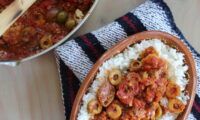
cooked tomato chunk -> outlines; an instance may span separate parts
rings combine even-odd
[[[143,53],[139,56],[142,58],[144,58],[150,54],[156,54],[154,55],[158,56],[158,53],[153,46],[151,46],[147,48],[142,52]]]
[[[165,60],[163,60],[154,54],[151,54],[149,55],[143,59],[142,60],[142,69],[144,70],[148,70],[146,71],[154,69],[159,69],[165,67],[166,67],[166,63],[163,61]]]
[[[131,74],[128,74],[124,81],[119,85],[119,88],[117,92],[117,96],[120,100],[122,102],[125,104],[130,105],[128,106],[132,106],[132,103],[134,96],[138,94],[140,90],[139,85],[139,84],[138,80],[140,79],[138,74],[134,73],[129,73]]]

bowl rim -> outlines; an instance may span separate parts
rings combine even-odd
[[[85,78],[80,87],[77,94],[75,99],[73,105],[70,117],[70,120],[76,120],[79,110],[81,105],[82,99],[84,95],[87,91],[90,86],[94,80],[95,77],[98,71],[100,66],[108,59],[115,55],[120,53],[121,52],[129,46],[142,41],[142,40],[146,40],[155,38],[160,39],[160,40],[165,42],[165,44],[173,44],[176,45],[171,47],[178,47],[178,50],[182,52],[185,56],[185,63],[186,61],[189,68],[188,71],[189,76],[189,80],[188,85],[187,85],[185,90],[190,92],[190,96],[189,94],[190,99],[187,102],[186,108],[185,108],[184,112],[179,115],[177,119],[184,120],[186,120],[190,112],[194,101],[196,88],[197,78],[196,70],[195,67],[195,63],[191,53],[185,44],[178,38],[172,35],[165,32],[157,31],[147,31],[143,32],[137,33],[131,36],[124,39],[106,51],[97,61],[93,66]],[[120,48],[122,49],[118,50],[120,46]]]

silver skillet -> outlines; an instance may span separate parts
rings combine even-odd
[[[97,5],[99,1],[100,0],[94,0],[94,2],[90,9],[81,22],[69,33],[62,39],[58,42],[52,46],[40,52],[35,54],[22,59],[11,61],[0,61],[0,65],[15,66],[16,66],[23,62],[36,58],[52,50],[68,40],[79,28],[83,25],[94,10]]]

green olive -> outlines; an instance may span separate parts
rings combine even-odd
[[[87,108],[89,113],[94,114],[94,115],[97,114],[101,113],[102,109],[102,105],[97,101],[98,100],[92,99],[88,104]]]
[[[166,89],[166,96],[169,98],[175,98],[180,95],[181,92],[180,87],[180,86],[175,83],[171,82],[169,82]]]
[[[133,60],[130,65],[130,69],[129,67],[130,71],[135,71],[141,68],[142,65],[140,61],[136,60]]]
[[[181,102],[183,101],[179,101],[181,100],[174,98],[176,99],[169,99],[168,106],[169,111],[171,111],[171,112],[179,114],[179,113],[183,112],[184,108],[185,110],[185,105]]]
[[[72,29],[75,27],[76,23],[77,22],[73,19],[68,19],[65,24],[66,27],[71,30]]]
[[[122,74],[120,70],[118,69],[114,69],[111,71],[110,72],[108,77],[111,84],[115,86],[119,84],[122,80]]]
[[[64,10],[60,11],[57,15],[57,22],[60,23],[64,23],[66,21],[68,17],[68,13],[65,11]]]
[[[109,105],[106,110],[109,117],[114,120],[119,118],[121,116],[122,112],[122,107],[121,109],[120,105],[114,103],[110,105]]]
[[[53,45],[53,44],[52,40],[51,35],[44,35],[40,40],[40,46],[42,49],[46,49]]]

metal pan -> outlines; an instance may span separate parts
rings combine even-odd
[[[0,65],[15,66],[16,66],[23,62],[36,58],[52,50],[68,40],[80,27],[84,24],[94,10],[97,5],[99,1],[100,0],[94,0],[94,2],[90,9],[81,22],[69,33],[62,39],[58,42],[52,46],[47,49],[44,50],[40,52],[35,54],[19,60],[9,61],[0,61]]]

